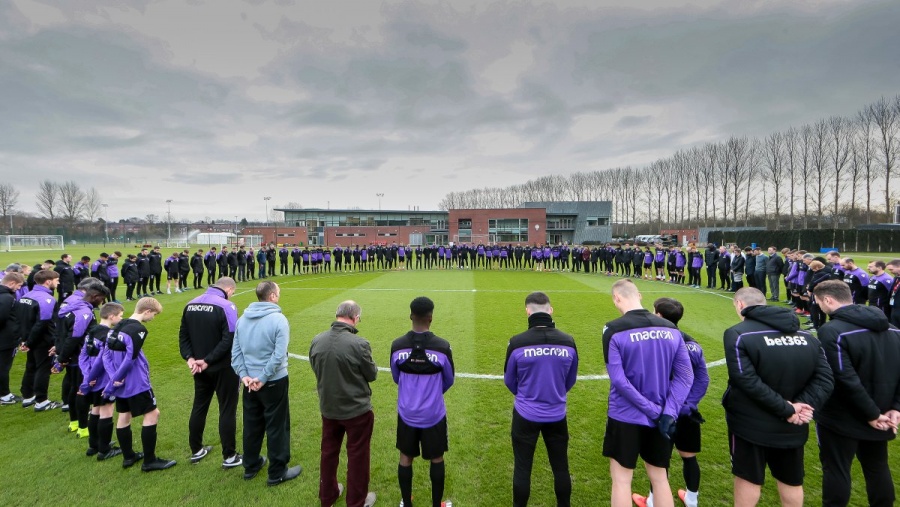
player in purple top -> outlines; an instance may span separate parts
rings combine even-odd
[[[40,412],[58,408],[62,404],[48,400],[49,379],[53,362],[50,357],[51,349],[54,345],[55,329],[55,314],[56,300],[53,296],[53,291],[58,284],[59,274],[49,269],[42,269],[35,274],[34,279],[35,284],[32,290],[26,293],[18,300],[16,309],[21,341],[20,350],[27,353],[25,368],[21,388],[23,409],[34,404],[34,411]]]
[[[869,263],[867,269],[872,275],[869,280],[868,287],[868,294],[867,298],[869,306],[874,306],[880,308],[887,316],[889,312],[890,291],[893,283],[893,277],[885,272],[886,265],[883,261],[877,260]]]
[[[699,402],[706,394],[710,381],[702,348],[691,336],[681,332],[690,358],[694,379],[687,397],[681,407],[676,424],[674,444],[683,462],[683,475],[687,489],[678,489],[678,496],[686,507],[697,507],[700,481],[700,470],[696,455],[701,451],[701,424],[705,422],[698,409]],[[683,305],[673,298],[660,298],[653,302],[655,314],[677,326],[684,313]],[[638,507],[654,506],[652,490],[647,498],[637,494],[633,494],[633,500]]]
[[[393,379],[398,385],[398,411],[396,447],[400,452],[398,474],[403,506],[412,507],[412,495],[413,459],[421,454],[423,458],[431,461],[432,507],[440,507],[443,494],[445,478],[445,466],[443,456],[448,449],[447,419],[443,394],[454,384],[455,372],[450,344],[430,331],[434,307],[434,303],[427,297],[418,297],[410,303],[412,330],[392,343],[390,367]]]
[[[513,488],[513,506],[525,507],[529,500],[533,459],[538,436],[543,435],[554,477],[554,487],[558,507],[570,506],[571,486],[567,455],[569,436],[566,413],[567,394],[577,380],[578,356],[574,338],[556,328],[551,316],[553,311],[548,296],[540,291],[528,295],[525,300],[525,309],[528,316],[528,330],[511,338],[508,346],[504,368],[504,382],[515,397],[511,430],[514,459]]]
[[[841,260],[841,266],[844,271],[844,282],[849,286],[854,304],[865,304],[867,299],[868,293],[867,288],[869,284],[869,276],[861,268],[857,267],[852,258],[845,258]]]
[[[149,364],[142,348],[149,332],[143,324],[150,321],[162,311],[162,306],[154,297],[141,298],[136,304],[134,313],[130,318],[122,320],[112,331],[107,339],[107,347],[103,356],[104,367],[110,379],[103,391],[103,396],[110,398],[115,397],[116,409],[119,414],[116,432],[123,454],[123,468],[129,468],[139,460],[144,459],[141,469],[148,472],[167,469],[176,465],[175,461],[157,457],[155,453],[157,440],[157,425],[160,415],[149,377]],[[132,446],[133,440],[131,428],[131,421],[133,416],[142,417],[141,439],[144,452],[135,452]]]
[[[124,309],[119,303],[107,303],[100,308],[100,322],[90,329],[78,359],[83,376],[79,390],[85,400],[91,407],[88,423],[88,448],[85,456],[97,455],[97,461],[103,461],[121,454],[121,449],[111,445],[113,426],[112,418],[114,411],[113,401],[102,396],[102,390],[109,380],[103,365],[102,356],[108,334],[123,318]]]
[[[654,267],[656,271],[656,279],[661,281],[665,279],[663,267],[664,267],[666,259],[666,251],[661,244],[657,244],[655,248]]]
[[[681,333],[674,324],[651,313],[641,307],[641,295],[631,279],[622,279],[613,284],[612,291],[613,303],[623,316],[608,323],[603,330],[603,352],[611,384],[609,393],[607,425],[602,454],[610,459],[612,486],[611,502],[613,507],[630,507],[632,500],[631,482],[638,455],[643,459],[655,496],[655,507],[673,507],[672,494],[667,475],[672,449],[677,417],[690,391],[694,378],[690,359]]]

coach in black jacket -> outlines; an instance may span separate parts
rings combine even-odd
[[[816,300],[823,310],[831,316],[831,321],[821,327],[818,333],[834,374],[835,386],[834,393],[822,409],[815,414],[823,473],[823,506],[847,506],[851,501],[851,466],[854,456],[858,458],[864,471],[869,506],[892,506],[896,497],[887,457],[887,442],[895,438],[900,415],[900,330],[889,325],[887,318],[878,308],[852,304],[850,289],[841,281],[833,280],[821,283],[815,289]]]
[[[202,280],[204,268],[203,249],[197,249],[199,250],[192,255],[190,262],[190,266],[194,276],[193,281],[193,288],[198,289],[202,288]]]
[[[231,353],[237,316],[236,306],[227,299],[234,294],[236,284],[232,278],[222,277],[203,294],[190,301],[184,309],[179,334],[180,355],[185,359],[193,377],[194,385],[194,401],[189,423],[189,443],[192,454],[191,463],[197,463],[207,455],[211,447],[202,444],[208,410],[214,393],[219,403],[219,434],[222,447],[223,468],[234,468],[242,465],[242,456],[236,452],[236,412],[240,380],[231,366]]]
[[[799,319],[787,308],[765,306],[766,300],[762,292],[754,288],[744,288],[735,293],[734,306],[743,321],[724,332],[725,356],[729,379],[723,401],[730,438],[736,504],[753,505],[759,498],[767,464],[778,483],[779,493],[787,505],[803,505],[803,453],[813,412],[824,404],[833,389],[832,374],[819,341],[809,333],[800,330]]]
[[[733,254],[730,267],[731,279],[731,291],[735,292],[743,287],[743,277],[746,265],[746,261],[741,250],[736,247],[733,250]]]
[[[154,281],[155,283],[155,290],[156,294],[162,294],[160,287],[163,269],[162,262],[162,255],[160,252],[160,246],[155,246],[148,256],[150,271],[151,275],[149,279],[149,288],[148,293],[151,294],[154,292]]]
[[[709,244],[705,253],[705,262],[707,274],[707,288],[714,289],[716,286],[716,275],[717,265],[719,258],[719,253],[714,244]]]
[[[75,286],[75,275],[71,263],[72,258],[70,254],[64,253],[59,261],[57,261],[53,270],[60,274],[59,283],[57,289],[58,301],[60,304],[69,296],[74,292]]]
[[[771,300],[776,302],[780,300],[779,294],[781,282],[781,276],[784,269],[784,261],[778,253],[777,249],[774,247],[769,247],[768,252],[769,258],[766,264],[766,272],[771,293]]]

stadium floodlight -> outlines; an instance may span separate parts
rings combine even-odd
[[[166,202],[168,207],[167,216],[167,248],[171,242],[171,203],[174,201],[171,199],[167,199]]]

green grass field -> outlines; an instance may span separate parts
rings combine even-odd
[[[300,479],[276,488],[266,488],[264,476],[245,482],[239,470],[223,471],[220,466],[216,417],[211,413],[206,430],[206,442],[216,446],[210,457],[197,465],[190,465],[186,430],[193,390],[190,373],[178,353],[178,326],[183,306],[201,291],[160,296],[165,312],[147,326],[151,332],[144,348],[151,364],[151,378],[161,411],[158,455],[180,462],[174,469],[147,475],[136,468],[123,470],[118,459],[101,463],[83,456],[87,443],[66,432],[68,416],[59,412],[38,413],[15,406],[0,406],[0,470],[5,480],[0,493],[0,505],[254,505],[317,505],[320,423],[314,377],[307,361],[290,358],[292,463],[305,467]],[[364,311],[359,333],[371,341],[376,363],[387,366],[391,341],[409,329],[409,301],[420,294],[434,299],[436,306],[432,331],[452,342],[457,373],[501,375],[508,338],[526,328],[523,299],[530,291],[543,290],[551,297],[557,327],[575,336],[579,348],[581,376],[605,374],[600,338],[604,323],[618,316],[608,291],[615,278],[587,274],[448,270],[375,272],[275,277],[282,288],[281,306],[291,325],[291,354],[307,355],[312,337],[329,326],[338,303],[349,298],[358,301]],[[513,398],[499,379],[459,378],[446,396],[450,431],[446,495],[457,506],[511,505],[512,452],[508,433]],[[570,459],[574,506],[608,504],[610,487],[608,460],[601,456],[608,389],[607,380],[579,380],[569,395]],[[687,311],[681,327],[703,345],[708,363],[722,359],[721,332],[738,321],[727,293],[638,281],[646,308],[658,297],[671,296],[682,301]],[[725,367],[712,367],[710,389],[700,408],[704,415],[701,498],[704,505],[730,505],[732,489],[724,413],[719,402],[726,383]],[[376,420],[372,446],[371,489],[378,493],[378,506],[399,504],[396,470],[398,454],[394,447],[396,388],[387,371],[372,386]],[[539,444],[533,477],[531,506],[555,505],[546,453]],[[807,446],[806,504],[820,504],[821,473],[813,431]],[[427,465],[419,460],[415,469],[414,496],[422,500],[430,497]],[[17,260],[31,263],[58,256],[58,252],[0,253],[0,265]],[[233,299],[241,310],[255,300],[252,283],[242,283]],[[865,488],[857,465],[851,505],[865,504]],[[11,371],[11,387],[17,393],[24,363],[22,354]],[[761,505],[778,503],[773,480],[767,480]],[[680,460],[675,458],[671,472],[673,490],[682,486]],[[635,491],[646,492],[649,483],[640,469],[635,474]],[[100,247],[82,247],[68,251],[77,256],[99,254]],[[61,375],[52,377],[51,399],[59,399]],[[900,474],[900,456],[892,443],[891,468]],[[240,449],[241,415],[238,411],[238,440]],[[140,449],[139,432],[135,432],[135,448]],[[859,254],[856,262],[875,256]]]

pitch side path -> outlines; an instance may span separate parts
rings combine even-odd
[[[216,409],[211,409],[205,440],[217,449],[199,465],[190,465],[187,424],[193,392],[189,372],[178,352],[178,328],[183,306],[202,291],[159,296],[165,312],[148,325],[150,333],[145,349],[160,410],[158,454],[177,459],[179,465],[168,471],[148,475],[137,469],[122,470],[120,459],[100,463],[84,456],[87,443],[66,432],[67,417],[60,412],[38,413],[15,406],[0,407],[0,471],[5,482],[0,490],[0,505],[39,505],[52,503],[72,505],[317,505],[320,424],[314,378],[306,357],[312,337],[329,326],[339,301],[355,299],[363,309],[360,334],[370,340],[377,364],[387,366],[391,341],[409,329],[409,301],[422,294],[436,301],[433,331],[451,342],[458,375],[455,386],[446,394],[450,432],[446,494],[458,506],[511,505],[512,456],[509,433],[513,398],[500,380],[508,337],[525,329],[524,297],[533,290],[543,290],[550,296],[557,326],[575,336],[581,358],[579,379],[569,396],[570,463],[573,480],[573,506],[608,504],[610,487],[608,460],[601,456],[608,390],[600,339],[603,323],[618,316],[608,290],[617,278],[597,274],[443,270],[347,273],[274,277],[282,287],[281,307],[291,323],[290,368],[292,463],[304,465],[303,476],[284,486],[269,489],[262,480],[245,482],[239,470],[224,471],[219,467]],[[715,366],[722,358],[722,330],[738,321],[728,293],[638,280],[647,309],[657,297],[668,296],[681,300],[687,310],[680,327],[703,344],[708,362]],[[719,403],[726,384],[726,370],[722,365],[710,368],[711,386],[700,408],[707,421],[703,428],[701,499],[705,505],[730,505],[732,488],[724,413]],[[378,493],[378,506],[398,505],[395,388],[388,372],[382,371],[372,386],[376,420],[372,444],[372,489]],[[531,505],[553,505],[552,479],[542,444],[537,446]],[[806,504],[820,504],[821,473],[813,431],[807,447]],[[430,496],[427,464],[416,462],[413,496],[423,500]],[[234,300],[241,312],[254,300],[252,281],[240,284]],[[853,501],[864,502],[865,495],[861,472],[855,467]],[[11,375],[11,388],[18,391],[25,355],[17,357]],[[640,469],[635,474],[635,490],[646,493],[649,483]],[[774,502],[777,494],[771,477],[764,488],[764,503]],[[672,459],[672,486],[681,485],[680,460]],[[897,444],[891,444],[891,468],[900,475]],[[51,399],[59,399],[61,376],[52,376]],[[238,409],[238,440],[240,448],[241,413]],[[133,303],[126,304],[126,315],[133,309]]]

